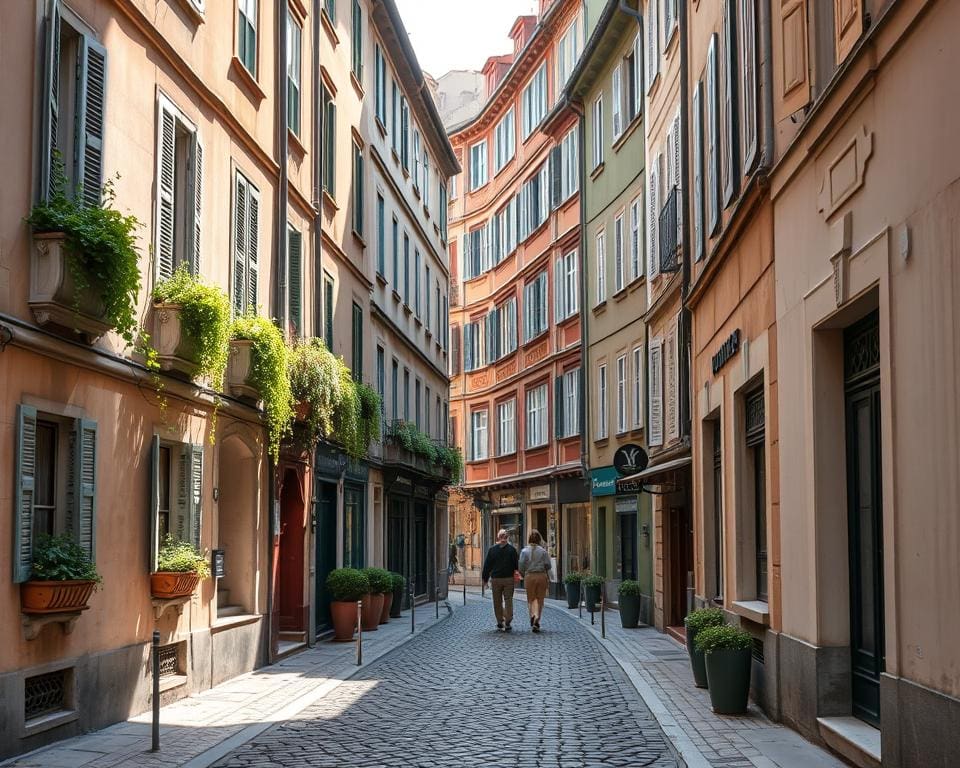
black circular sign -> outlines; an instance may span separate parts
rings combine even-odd
[[[645,451],[641,446],[634,444],[627,444],[618,448],[614,455],[613,461],[615,469],[620,476],[628,476],[644,470],[648,465],[649,460]]]

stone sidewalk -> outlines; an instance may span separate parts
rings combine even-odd
[[[363,666],[356,666],[356,644],[324,642],[265,667],[164,707],[161,711],[160,752],[150,753],[152,713],[147,712],[101,730],[78,736],[1,763],[2,768],[155,768],[171,766],[205,768],[276,723],[291,718],[332,691],[374,661],[404,644],[438,622],[434,603],[418,606],[415,612],[416,632],[411,634],[410,611],[404,611],[401,619],[394,619],[377,630],[363,634]],[[451,614],[442,602],[439,612],[440,622]]]

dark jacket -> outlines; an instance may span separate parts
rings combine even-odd
[[[517,550],[509,543],[502,545],[498,543],[489,549],[482,568],[482,580],[486,581],[490,578],[512,578],[519,565],[519,556]]]

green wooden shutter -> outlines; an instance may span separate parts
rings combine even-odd
[[[149,524],[150,536],[148,560],[149,570],[153,572],[157,570],[157,565],[159,545],[159,511],[160,489],[160,469],[159,465],[160,449],[160,439],[158,435],[153,435],[151,443],[151,493],[150,502],[148,506],[151,518]]]
[[[193,172],[191,180],[192,192],[190,199],[193,203],[190,209],[190,264],[191,272],[195,275],[200,275],[202,190],[202,162],[203,152],[198,133],[194,132],[192,147]]]
[[[235,315],[242,315],[244,311],[244,300],[246,281],[246,267],[247,233],[248,222],[247,217],[247,188],[245,180],[240,174],[236,172],[234,190],[234,264],[233,307]]]
[[[190,502],[189,485],[190,469],[189,465],[190,459],[190,447],[186,445],[179,445],[177,472],[176,516],[175,525],[169,526],[178,540],[187,541],[190,512]]]
[[[79,108],[77,133],[78,145],[76,149],[77,163],[77,180],[82,186],[82,197],[86,204],[95,206],[101,203],[102,167],[105,129],[106,49],[91,37],[84,37],[81,48],[79,85],[81,89],[78,101]]]
[[[73,490],[73,532],[75,540],[91,559],[95,561],[96,529],[97,436],[97,423],[93,420],[79,418],[74,421],[73,435],[74,449],[74,478],[75,486]]]
[[[44,200],[49,199],[52,191],[54,160],[57,149],[57,137],[59,121],[59,79],[60,57],[60,8],[58,0],[52,0],[50,14],[46,21],[45,31],[46,39],[45,62],[45,96],[42,134],[41,139],[41,193]]]
[[[158,190],[156,244],[158,279],[170,278],[174,270],[175,210],[175,150],[176,118],[169,105],[162,97],[158,106],[159,125],[158,130],[158,171],[157,186]]]
[[[302,304],[302,234],[290,228],[289,233],[289,299],[288,303],[291,331],[293,335],[298,337],[302,335],[303,329]]]
[[[554,438],[558,439],[564,436],[564,417],[562,405],[563,399],[563,375],[555,377],[554,415],[555,413],[555,431]]]
[[[203,448],[202,444],[183,447],[190,452],[190,487],[189,491],[190,501],[190,540],[194,546],[199,547],[201,540],[202,506]]]
[[[334,285],[332,280],[328,278],[325,281],[325,293],[324,297],[325,313],[325,325],[324,329],[326,346],[332,352],[333,337],[334,295]]]
[[[33,530],[36,468],[36,439],[37,413],[35,407],[19,404],[17,408],[17,446],[15,488],[15,531],[13,543],[13,582],[26,582],[30,577],[32,565]]]
[[[247,304],[246,311],[251,314],[256,314],[258,309],[258,256],[259,234],[259,193],[255,188],[248,184],[248,249],[247,278],[248,282],[247,291]]]

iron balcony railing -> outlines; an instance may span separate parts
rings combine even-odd
[[[385,464],[401,466],[427,476],[449,480],[452,474],[449,468],[433,462],[419,453],[404,447],[396,435],[396,428],[404,424],[403,420],[396,420],[387,428],[383,443],[383,460]],[[435,447],[445,447],[445,440],[430,440]]]
[[[667,196],[666,202],[659,215],[659,250],[660,272],[669,273],[678,271],[680,267],[680,244],[678,236],[679,224],[679,191],[678,187],[673,187]]]

